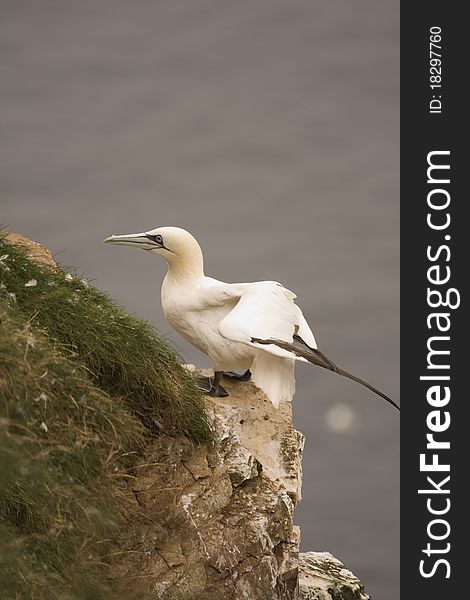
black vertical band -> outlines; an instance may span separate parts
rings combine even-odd
[[[470,231],[467,224],[470,196],[465,184],[468,174],[466,140],[470,127],[464,92],[469,71],[465,46],[469,37],[461,5],[432,1],[401,4],[401,262],[402,274],[401,303],[402,325],[401,338],[402,400],[401,509],[402,513],[401,578],[402,599],[440,600],[459,596],[456,590],[466,590],[467,554],[465,509],[470,503],[464,492],[470,470],[466,464],[469,454],[470,435],[467,406],[470,400],[466,382],[467,362],[470,353],[465,342],[470,326],[465,323],[468,292]]]

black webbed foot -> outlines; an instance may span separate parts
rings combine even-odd
[[[248,368],[244,373],[240,374],[234,371],[223,372],[223,376],[230,379],[234,380],[245,381],[249,381],[252,375],[250,370]]]
[[[209,394],[212,387],[213,379],[213,377],[199,377],[195,380],[197,381],[197,386],[200,391],[206,394]]]
[[[229,396],[228,392],[220,385],[216,386],[218,387],[212,387],[208,394],[209,396],[214,397],[225,397]]]
[[[214,377],[202,378],[197,379],[199,389],[204,393],[210,396],[215,397],[226,397],[230,394],[226,391],[220,383],[223,374],[220,370],[219,372],[215,372]]]

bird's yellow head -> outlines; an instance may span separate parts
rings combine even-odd
[[[170,226],[164,226],[146,232],[133,234],[113,235],[105,239],[103,243],[109,243],[119,245],[133,246],[161,256],[167,261],[170,270],[176,275],[185,275],[194,277],[203,276],[203,259],[201,249],[196,239],[187,231],[181,228]]]

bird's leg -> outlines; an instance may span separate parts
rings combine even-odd
[[[240,374],[234,371],[223,372],[223,376],[228,378],[230,379],[242,381],[249,381],[252,375],[251,371],[248,368],[244,373]]]
[[[217,397],[226,397],[230,394],[220,385],[220,381],[223,375],[223,371],[216,371],[214,374],[214,378],[212,382],[212,386],[208,393],[210,396]]]

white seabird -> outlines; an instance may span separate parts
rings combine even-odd
[[[339,368],[318,350],[314,336],[300,309],[294,302],[296,295],[275,281],[229,284],[204,275],[203,255],[197,240],[186,230],[175,227],[161,227],[144,233],[116,235],[107,238],[103,242],[138,247],[163,257],[168,264],[168,271],[164,279],[161,291],[162,308],[166,318],[175,330],[212,360],[215,376],[204,391],[213,396],[226,396],[227,392],[221,385],[222,376],[227,376],[246,380],[250,378],[267,395],[276,409],[282,401],[291,401],[295,388],[294,367],[295,361],[309,362],[330,370],[362,384],[399,409],[394,401],[365,381]],[[232,370],[245,370],[244,375],[238,375]]]

